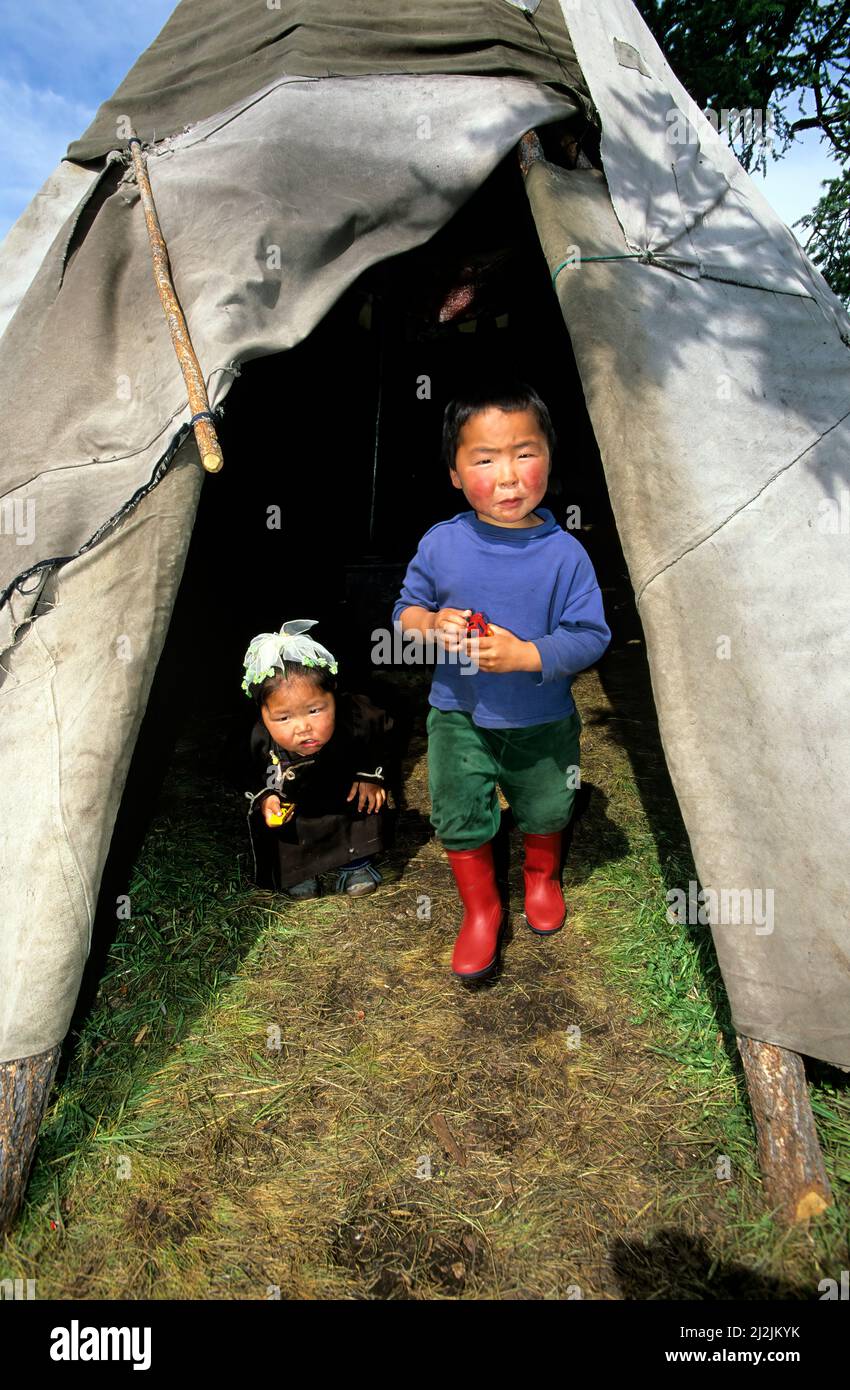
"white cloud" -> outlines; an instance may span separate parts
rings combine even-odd
[[[4,236],[63,156],[68,145],[90,122],[94,114],[94,108],[51,91],[34,89],[24,82],[16,82],[0,77],[0,168],[3,172],[0,187],[0,236]]]

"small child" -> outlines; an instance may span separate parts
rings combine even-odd
[[[524,836],[525,917],[530,930],[546,936],[560,929],[567,915],[560,883],[562,834],[571,817],[578,778],[580,721],[571,692],[572,678],[602,655],[610,640],[596,576],[584,548],[540,503],[547,490],[555,437],[548,409],[530,385],[511,381],[449,402],[444,415],[443,450],[453,486],[463,492],[471,508],[428,530],[409,565],[393,617],[403,629],[435,634],[439,653],[429,697],[429,779],[433,825],[449,859],[465,912],[453,953],[453,973],[466,980],[482,979],[495,967],[504,913],[495,877],[491,843],[501,821],[497,789],[500,785]],[[467,636],[468,621],[480,613],[489,625],[489,635]]]
[[[358,896],[373,892],[382,880],[371,859],[383,848],[385,790],[383,773],[385,738],[393,722],[363,695],[337,692],[337,661],[327,649],[306,635],[316,620],[295,620],[285,623],[279,633],[255,636],[246,654],[243,688],[254,700],[260,716],[251,736],[251,755],[262,789],[245,794],[250,799],[249,829],[274,835],[278,861],[275,881],[286,897],[301,900],[320,895],[319,874],[336,872],[336,891]]]

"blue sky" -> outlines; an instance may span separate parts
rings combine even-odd
[[[152,42],[174,8],[177,0],[0,0],[0,238],[5,234],[64,154],[68,144],[85,130],[100,103],[112,93],[144,48]]]
[[[0,239],[5,234],[62,157],[70,141],[82,134],[100,103],[111,94],[143,49],[154,39],[175,6],[176,0],[0,0]],[[815,132],[808,132],[780,162],[770,162],[767,178],[758,182],[778,213],[789,224],[812,208],[820,194],[820,183],[836,170]]]

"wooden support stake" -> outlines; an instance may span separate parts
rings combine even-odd
[[[0,1235],[10,1231],[22,1204],[35,1151],[40,1126],[60,1057],[61,1047],[57,1047],[35,1056],[0,1063]]]
[[[169,257],[159,221],[140,142],[137,137],[131,135],[129,145],[141,197],[152,254],[154,277],[174,347],[183,375],[193,417],[210,410],[208,397],[202,371],[193,347],[187,324],[173,285]],[[207,472],[217,473],[223,466],[223,456],[213,421],[207,418],[195,421],[193,427],[203,466]]]
[[[769,1204],[776,1209],[778,1218],[788,1224],[800,1223],[820,1214],[831,1205],[831,1191],[818,1141],[802,1059],[798,1054],[778,1046],[739,1036],[737,1041],[745,1072],[751,1105],[757,1128],[759,1161]]]

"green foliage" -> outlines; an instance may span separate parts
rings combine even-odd
[[[803,114],[790,125],[788,133],[791,138],[807,129],[819,129],[841,162],[850,161],[850,0],[828,0],[824,3],[810,4],[797,34],[793,51],[786,57],[780,95],[798,93],[800,113],[805,113],[807,103],[815,108],[811,114]]]
[[[850,305],[850,255],[847,250],[850,245],[850,168],[845,168],[839,176],[825,184],[825,191],[812,213],[803,218],[798,225],[810,231],[805,245],[807,251],[836,294],[846,303]]]
[[[722,110],[749,109],[766,112],[779,93],[789,90],[791,81],[788,66],[805,13],[815,7],[812,0],[707,0],[638,0],[638,6],[676,73],[702,109]],[[735,150],[745,168],[751,168],[765,158],[757,141],[744,139]]]

